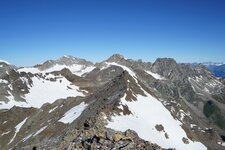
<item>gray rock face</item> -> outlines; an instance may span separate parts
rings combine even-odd
[[[225,86],[225,77],[224,77],[220,79],[221,83],[223,83]]]
[[[32,84],[32,82],[30,79],[31,74],[21,73],[21,74],[15,70],[12,66],[5,63],[2,63],[0,69],[0,102],[9,102],[10,100],[9,96],[10,97],[12,95],[16,101],[25,101],[25,99],[20,96],[29,92],[28,84]],[[27,83],[22,79],[26,78],[28,83]]]
[[[152,66],[151,70],[165,77],[174,81],[175,80],[181,80],[189,76],[193,76],[197,73],[194,70],[194,69],[187,65],[181,64],[177,64],[175,60],[170,58],[158,58],[154,63]]]

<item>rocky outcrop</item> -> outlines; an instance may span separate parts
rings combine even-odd
[[[0,102],[8,103],[11,99],[10,97],[15,97],[13,98],[17,101],[25,101],[25,98],[24,100],[23,95],[29,92],[29,85],[33,84],[30,78],[33,76],[32,74],[22,73],[17,72],[14,68],[9,65],[5,63],[0,63],[1,67],[0,68]]]
[[[124,132],[113,131],[109,129],[105,129],[107,130],[104,133],[100,134],[94,134],[87,131],[84,131],[82,135],[81,133],[75,140],[74,138],[72,142],[69,142],[68,146],[66,146],[66,149],[68,150],[81,149],[88,149],[92,150],[99,149],[114,149],[129,150],[133,149],[134,150],[139,150],[143,149],[150,150],[162,150],[160,149],[162,148],[157,145],[140,139],[134,131],[128,130]],[[109,135],[110,133],[110,137]]]

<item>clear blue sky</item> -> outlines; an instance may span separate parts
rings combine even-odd
[[[179,62],[225,61],[225,0],[101,0],[89,0],[91,1],[82,0],[78,1],[72,0],[0,0],[0,58],[19,66],[28,65],[33,65],[42,62],[47,59],[54,59],[66,54],[84,58],[94,61],[100,61],[107,58],[114,53],[119,53],[129,58],[137,59],[141,58],[146,61],[153,61],[158,57],[170,57],[174,58]]]

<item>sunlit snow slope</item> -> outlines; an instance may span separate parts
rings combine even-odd
[[[40,108],[43,104],[48,103],[52,103],[56,100],[62,98],[73,97],[80,96],[84,96],[82,92],[80,90],[79,92],[79,87],[76,86],[71,84],[65,77],[57,77],[56,81],[47,80],[45,79],[34,76],[32,79],[33,83],[29,88],[29,93],[25,95],[24,96],[23,98],[27,101],[25,102],[21,102],[15,101],[13,95],[10,95],[8,98],[11,100],[7,103],[4,103],[0,105],[0,109],[9,109],[13,107],[13,106],[26,107],[33,107]]]

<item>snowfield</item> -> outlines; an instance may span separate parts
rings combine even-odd
[[[47,73],[55,71],[60,71],[65,68],[69,69],[72,73],[78,76],[80,76],[93,70],[94,69],[96,68],[93,66],[89,66],[87,67],[83,65],[76,64],[69,66],[63,65],[59,65],[57,64],[52,67],[48,69],[42,71],[37,68],[32,67],[28,68],[22,68],[17,70],[20,72],[24,72],[29,73],[29,72],[33,74],[40,73]]]
[[[44,103],[52,103],[56,100],[62,98],[81,96],[84,96],[83,93],[78,91],[79,89],[80,88],[74,85],[71,85],[71,81],[70,83],[66,78],[62,77],[60,78],[55,81],[51,81],[45,80],[41,78],[34,77],[32,80],[33,80],[33,85],[30,90],[30,93],[29,93],[25,95],[25,99],[27,100],[27,103],[34,107],[40,108]]]
[[[129,102],[125,100],[126,94],[124,96],[121,100],[122,105],[127,105],[129,109],[132,113],[132,115],[121,115],[112,117],[112,122],[108,121],[107,127],[113,129],[122,131],[126,131],[127,129],[131,129],[137,132],[140,137],[146,140],[159,145],[164,148],[175,148],[179,150],[190,150],[194,149],[199,150],[205,150],[207,149],[202,143],[198,142],[194,142],[187,138],[185,131],[181,128],[182,123],[174,118],[166,108],[157,99],[153,97],[142,89],[145,93],[146,97],[141,95],[137,95],[137,101]],[[157,125],[161,125],[164,127],[164,131],[158,132],[155,127]],[[186,144],[181,140],[186,137],[190,143]],[[165,136],[165,133],[169,136],[168,140]]]
[[[89,104],[85,104],[84,102],[80,103],[79,105],[72,108],[65,113],[63,117],[59,120],[57,121],[62,122],[65,124],[70,123],[71,123],[80,116],[83,111],[88,105]]]
[[[10,100],[8,103],[0,102],[0,109],[9,109],[13,107],[13,106],[24,107],[31,107],[40,108],[43,104],[48,103],[52,103],[56,100],[61,98],[74,97],[80,96],[84,96],[84,94],[83,93],[79,91],[79,87],[75,86],[76,85],[71,85],[71,81],[70,83],[66,78],[62,77],[57,77],[56,81],[52,81],[43,79],[43,78],[34,77],[32,78],[33,84],[30,88],[28,95],[27,93],[23,98],[27,101],[25,102],[19,102],[14,100],[14,96],[10,93],[9,94],[10,96],[6,97]],[[51,75],[50,75],[46,77],[49,77],[50,79]]]
[[[21,72],[32,73],[33,74],[40,73],[40,70],[36,68],[32,67],[29,67],[25,68],[21,68],[16,71]]]

